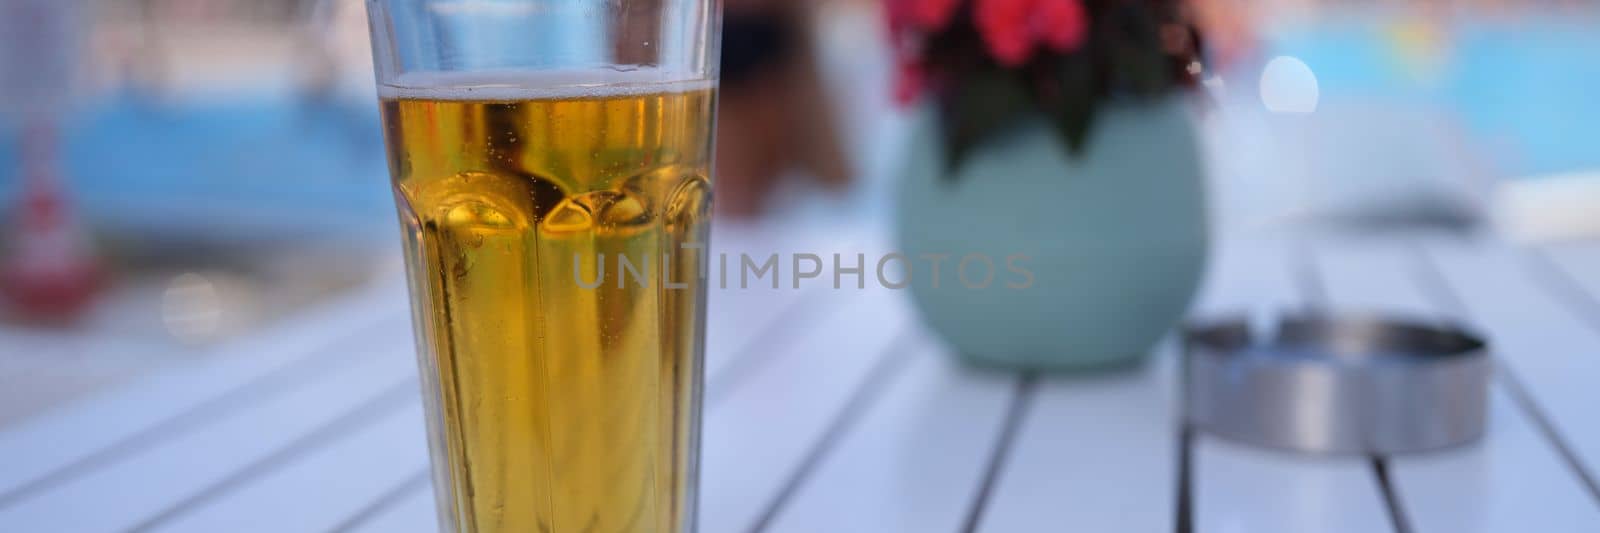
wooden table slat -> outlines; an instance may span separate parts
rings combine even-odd
[[[791,288],[790,279],[778,274],[789,272],[791,265],[783,263],[791,250],[811,250],[822,249],[815,242],[818,237],[790,232],[773,235],[762,233],[753,228],[731,225],[725,230],[719,225],[719,232],[712,239],[708,275],[708,325],[706,336],[705,375],[708,381],[720,380],[729,369],[766,339],[761,337],[786,326],[779,322],[787,318],[809,299],[815,299],[816,293],[825,290],[817,280],[810,280],[798,290]],[[759,264],[770,254],[779,254],[778,270],[763,279],[750,278],[748,288],[740,288],[741,254],[746,254]],[[723,281],[718,273],[723,268],[727,269],[726,288],[721,287]],[[767,280],[775,276],[779,278],[779,288],[773,289]],[[719,266],[722,257],[726,257],[726,266]]]
[[[1528,408],[1550,423],[1552,438],[1584,475],[1584,483],[1593,496],[1597,469],[1600,465],[1600,417],[1595,416],[1595,395],[1600,378],[1600,333],[1552,294],[1548,285],[1533,278],[1523,252],[1479,242],[1429,241],[1426,246],[1430,267],[1465,313],[1488,334],[1505,371],[1510,373],[1528,397]]]
[[[215,355],[194,364],[171,368],[0,430],[0,457],[10,458],[0,470],[0,507],[35,482],[184,414],[280,368],[315,355],[317,350],[355,331],[392,320],[399,326],[404,303],[387,290],[367,292],[331,303],[225,347]]]
[[[180,514],[150,530],[156,533],[265,533],[329,531],[386,491],[405,482],[426,465],[428,459],[420,402],[413,391],[407,391],[405,408],[391,410],[355,430],[316,449],[297,456],[293,461],[201,506]]]
[[[1042,378],[1007,462],[977,531],[997,533],[1046,530],[1057,524],[1070,524],[1075,531],[1170,532],[1175,522],[1178,444],[1175,392],[1175,355],[1169,342],[1143,368],[1126,374]]]
[[[915,533],[956,530],[965,518],[979,484],[987,456],[995,444],[1016,377],[1008,375],[976,373],[961,367],[943,347],[922,332],[903,345],[913,358],[903,372],[884,385],[881,399],[868,409],[855,429],[843,438],[777,516],[768,531],[779,533],[813,533],[821,531],[844,533]]]
[[[350,524],[347,530],[332,533],[437,533],[438,527],[435,498],[431,485],[425,485],[414,490],[408,491],[390,505],[375,509],[373,515],[357,523]]]
[[[330,358],[328,370],[289,390],[266,398],[181,433],[166,435],[160,442],[24,498],[0,510],[0,524],[18,524],[85,533],[123,530],[211,488],[254,462],[327,425],[341,422],[341,415],[377,395],[414,378],[409,336],[371,345],[362,356],[351,358]]]
[[[702,533],[743,533],[757,523],[766,508],[844,407],[854,391],[863,384],[874,365],[892,349],[891,343],[904,331],[911,315],[902,300],[881,290],[854,291],[829,291],[833,305],[802,323],[788,325],[806,332],[796,343],[770,347],[770,353],[759,354],[767,360],[731,389],[723,392],[726,400],[706,407],[701,490],[700,525]]]
[[[1377,480],[1368,461],[1358,458],[1311,458],[1241,446],[1202,433],[1195,436],[1191,451],[1194,530],[1203,533],[1266,532],[1291,531],[1309,533],[1381,532],[1391,530],[1391,521]],[[1294,247],[1282,240],[1219,243],[1197,311],[1201,316],[1242,311],[1273,314],[1300,308],[1305,300],[1292,274]]]
[[[1353,458],[1311,458],[1243,445],[1212,437],[1196,438],[1194,443],[1195,531],[1224,533],[1245,532],[1347,533],[1392,531],[1392,525],[1377,482],[1367,461]]]
[[[1571,532],[1600,531],[1600,509],[1584,489],[1575,473],[1568,469],[1552,446],[1497,384],[1490,397],[1489,428],[1483,440],[1476,445],[1436,453],[1390,458],[1391,479],[1412,530],[1421,533],[1468,533]],[[1445,308],[1446,302],[1432,301],[1418,281],[1422,272],[1413,248],[1403,242],[1360,244],[1340,240],[1318,246],[1317,265],[1333,308],[1375,310],[1425,318],[1471,319]]]
[[[1544,247],[1536,255],[1536,264],[1541,258],[1551,268],[1555,270],[1545,281],[1555,281],[1558,286],[1549,286],[1551,290],[1564,292],[1571,309],[1593,328],[1600,328],[1600,241],[1585,241]]]

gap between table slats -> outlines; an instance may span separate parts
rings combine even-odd
[[[348,434],[362,430],[389,414],[417,401],[418,383],[412,379],[390,387],[333,420],[271,454],[241,468],[225,478],[179,502],[166,508],[128,529],[129,533],[141,533],[158,530],[213,501],[245,486],[262,476]]]
[[[331,361],[308,354],[248,380],[234,388],[182,410],[143,429],[139,430],[18,485],[0,494],[0,509],[4,507],[102,466],[112,463],[229,414],[263,397],[272,395],[296,386],[315,374],[326,371]],[[366,325],[350,337],[335,343],[365,342],[360,334],[376,330],[403,328],[404,323],[381,321]],[[327,350],[339,356],[355,358],[367,354],[348,350]]]
[[[0,430],[0,456],[29,458],[0,471],[0,509],[41,490],[161,440],[165,435],[215,418],[246,402],[253,395],[273,390],[284,384],[273,377],[295,372],[285,369],[322,363],[314,357],[327,345],[348,337],[351,331],[377,327],[392,315],[372,312],[373,301],[388,299],[368,291],[322,306],[303,317],[270,327],[259,335],[229,345],[197,363],[171,369],[82,400],[63,409],[30,419],[19,425]]]
[[[1497,387],[1490,390],[1489,402],[1490,427],[1482,442],[1466,448],[1375,459],[1399,531],[1444,532],[1467,531],[1590,531],[1600,527],[1600,516],[1546,439],[1537,431],[1528,416]],[[1326,288],[1331,308],[1352,311],[1377,311],[1424,319],[1457,314],[1426,279],[1426,272],[1408,245],[1398,239],[1364,240],[1325,238],[1318,245],[1317,276]]]
[[[1300,292],[1306,299],[1310,308],[1318,309],[1326,313],[1338,308],[1335,302],[1326,276],[1320,270],[1308,239],[1301,239],[1295,248],[1293,261],[1295,282]],[[1384,456],[1368,454],[1366,458],[1377,484],[1383,502],[1388,512],[1391,528],[1397,533],[1411,533],[1413,530],[1407,517],[1403,503],[1398,496],[1389,473],[1388,459]]]
[[[1196,430],[1188,443],[1188,512],[1176,520],[1178,532],[1225,533],[1236,531],[1282,531],[1338,533],[1392,531],[1394,527],[1389,509],[1383,498],[1381,484],[1369,460],[1343,457],[1309,457],[1233,443]],[[1322,289],[1307,275],[1310,257],[1305,253],[1307,243],[1281,235],[1262,235],[1219,242],[1215,249],[1212,269],[1195,314],[1201,317],[1246,312],[1251,316],[1275,317],[1305,309]]]

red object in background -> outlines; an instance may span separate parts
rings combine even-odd
[[[990,54],[1001,64],[1014,67],[1026,63],[1032,54],[1035,40],[1032,29],[1036,0],[979,0],[975,3],[973,20]]]
[[[924,28],[935,31],[944,29],[950,22],[959,6],[960,0],[921,0],[916,2],[912,13],[919,25]]]
[[[1075,51],[1084,46],[1089,34],[1089,22],[1081,0],[1037,0],[1031,29],[1033,34],[1054,51],[1065,53]]]
[[[1004,65],[1014,67],[1025,64],[1039,45],[1044,45],[1057,52],[1072,52],[1082,47],[1088,36],[1088,18],[1081,0],[975,0],[974,21],[991,55]]]
[[[923,92],[926,83],[924,67],[920,62],[907,60],[898,62],[897,70],[894,80],[893,95],[895,102],[902,106],[908,106],[916,101],[917,97]]]
[[[76,222],[56,168],[56,131],[45,118],[34,118],[25,129],[19,144],[24,187],[15,210],[9,253],[0,264],[0,288],[11,307],[26,319],[52,322],[69,321],[82,315],[99,291],[101,284],[100,270],[86,239]]]
[[[1089,35],[1089,19],[1082,0],[972,0],[972,24],[977,29],[989,55],[1006,67],[1018,67],[1028,62],[1040,45],[1060,53],[1073,52],[1083,47]],[[912,103],[927,83],[925,66],[922,62],[922,41],[928,34],[940,32],[948,27],[965,0],[885,0],[886,19],[897,65],[894,96],[901,105]]]

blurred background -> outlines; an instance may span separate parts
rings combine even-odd
[[[365,14],[360,0],[0,0],[0,277],[6,298],[0,316],[0,429],[161,368],[183,364],[305,309],[401,272],[396,226],[372,83]],[[1500,235],[1521,243],[1600,238],[1600,118],[1599,5],[1583,0],[1372,1],[1212,0],[1195,3],[1211,59],[1193,98],[1203,147],[1212,230],[1221,236],[1292,225],[1371,233],[1415,227]],[[828,219],[841,226],[888,220],[910,114],[891,98],[893,65],[880,4],[873,0],[728,0],[717,186],[719,225],[783,225],[785,221]]]
[[[7,305],[1,321],[8,333],[0,373],[6,395],[0,417],[4,422],[165,364],[360,282],[388,263],[393,219],[371,79],[361,2],[88,0],[64,2],[6,1],[0,12],[0,196],[3,206]]]

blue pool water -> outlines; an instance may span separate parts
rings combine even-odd
[[[1482,145],[1494,148],[1493,158],[1510,177],[1600,168],[1600,45],[1599,18],[1585,16],[1568,19],[1537,18],[1497,21],[1455,21],[1439,32],[1441,46],[1419,52],[1407,37],[1416,35],[1416,27],[1403,19],[1353,19],[1283,30],[1272,39],[1272,53],[1298,57],[1316,73],[1324,101],[1333,98],[1376,99],[1402,103],[1412,101],[1441,104],[1453,110]]]
[[[358,238],[392,227],[393,214],[375,102],[302,102],[271,94],[252,97],[176,103],[148,101],[127,97],[109,100],[76,113],[65,122],[64,168],[82,212],[103,231],[192,238],[211,234],[224,239],[282,239],[313,234]],[[7,139],[0,151],[0,197],[9,198],[17,188],[14,131],[0,134]]]

